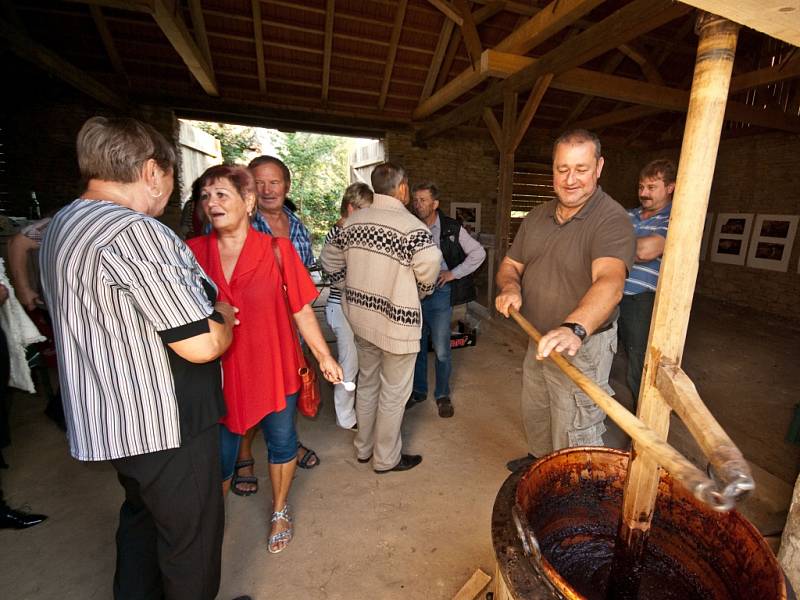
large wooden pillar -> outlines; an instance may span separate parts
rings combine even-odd
[[[704,12],[698,19],[699,43],[669,229],[655,302],[638,406],[637,416],[663,439],[668,439],[670,408],[656,387],[656,376],[663,359],[679,366],[681,362],[699,264],[699,253],[734,59],[739,25]],[[639,451],[634,442],[631,463],[625,484],[620,539],[634,557],[643,548],[653,515],[659,476],[658,463]]]

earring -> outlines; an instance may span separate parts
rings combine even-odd
[[[162,196],[163,195],[163,191],[158,191],[158,192],[154,194],[152,190],[150,192],[151,197],[154,198],[158,198]]]

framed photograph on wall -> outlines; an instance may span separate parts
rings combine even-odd
[[[753,217],[753,213],[720,213],[717,217],[715,226],[710,258],[714,262],[741,265],[745,264],[746,253]]]
[[[798,215],[782,215],[760,214],[756,216],[747,257],[747,266],[756,268],[787,272],[799,219]]]
[[[699,260],[704,261],[706,257],[708,250],[709,241],[713,224],[713,220],[714,214],[709,212],[706,216],[702,237]]]
[[[450,205],[450,216],[458,221],[472,235],[479,233],[481,230],[481,203],[468,203],[452,202]]]

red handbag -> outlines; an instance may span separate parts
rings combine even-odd
[[[297,410],[305,416],[314,418],[317,414],[320,404],[320,393],[319,384],[315,370],[309,367],[300,346],[298,334],[289,303],[286,281],[283,270],[283,264],[280,249],[276,240],[273,236],[272,246],[279,269],[282,294],[286,305],[293,336],[295,349],[299,366],[298,372],[301,382],[301,386],[297,402]]]

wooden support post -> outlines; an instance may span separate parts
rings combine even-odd
[[[513,190],[513,176],[515,157],[515,151],[511,147],[511,142],[514,136],[517,119],[517,105],[518,95],[514,92],[509,92],[504,96],[502,130],[502,146],[499,150],[500,156],[495,238],[495,263],[492,277],[496,272],[509,247],[510,218]]]
[[[704,14],[698,19],[699,40],[696,63],[673,203],[671,222],[658,284],[644,369],[637,417],[666,441],[669,428],[670,408],[655,385],[661,359],[665,359],[678,366],[681,362],[697,273],[701,240],[728,93],[736,46],[739,26],[715,15]],[[652,458],[638,451],[635,442],[624,490],[619,542],[629,557],[636,561],[644,548],[651,523],[658,488],[659,464]]]

